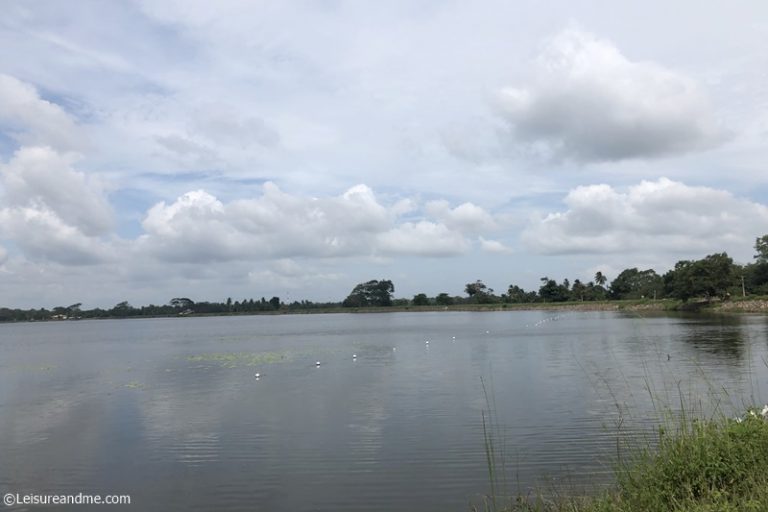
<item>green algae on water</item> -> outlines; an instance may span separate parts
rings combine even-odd
[[[188,356],[187,360],[191,362],[210,362],[217,363],[221,366],[226,368],[247,367],[284,362],[291,359],[291,354],[286,352],[281,353],[279,352],[242,352],[238,353],[212,353]]]

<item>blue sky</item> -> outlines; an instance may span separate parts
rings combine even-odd
[[[358,281],[392,278],[398,295],[462,293],[464,284],[480,278],[499,292],[514,284],[535,289],[541,276],[589,281],[598,269],[610,277],[632,265],[664,272],[678,260],[725,250],[741,263],[752,259],[754,238],[768,232],[768,86],[768,6],[763,2],[679,2],[674,9],[656,0],[615,4],[592,1],[515,2],[382,2],[23,1],[9,0],[0,23],[0,306],[50,306],[82,302],[86,307],[165,302],[180,294],[198,300],[274,296],[340,301]]]

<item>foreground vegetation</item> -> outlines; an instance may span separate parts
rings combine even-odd
[[[637,450],[617,470],[617,484],[615,488],[592,497],[567,497],[551,499],[540,497],[520,497],[506,501],[490,498],[486,503],[486,510],[494,510],[529,512],[665,512],[670,511],[689,512],[768,511],[768,423],[759,411],[752,411],[742,419],[728,419],[682,422],[683,427],[671,434],[660,429],[657,446]]]

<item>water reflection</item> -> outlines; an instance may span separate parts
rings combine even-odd
[[[744,337],[750,325],[745,323],[742,318],[734,315],[708,315],[696,318],[688,317],[685,333],[679,338],[697,350],[709,354],[713,354],[720,358],[732,359],[736,363],[744,357],[745,345]]]
[[[181,319],[14,325],[0,325],[0,488],[20,491],[130,493],[142,510],[327,510],[466,509],[466,503],[487,489],[481,414],[486,405],[480,378],[487,381],[516,489],[524,490],[550,480],[588,487],[610,482],[610,465],[618,431],[640,432],[652,426],[660,403],[674,404],[680,383],[698,397],[725,386],[734,397],[750,397],[766,389],[766,320],[760,317],[631,316],[606,312],[562,314],[555,319],[547,312],[502,312]]]

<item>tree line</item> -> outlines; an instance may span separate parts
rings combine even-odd
[[[393,299],[394,286],[390,280],[375,280],[358,284],[342,304],[346,307],[429,306],[446,306],[460,304],[509,304],[646,299],[650,300],[675,299],[685,302],[694,299],[706,301],[725,300],[733,296],[768,295],[768,234],[756,239],[754,262],[744,265],[735,264],[727,253],[715,253],[698,260],[679,260],[672,269],[661,275],[652,269],[629,268],[622,271],[611,281],[600,271],[596,272],[593,280],[585,283],[578,279],[564,279],[560,282],[547,276],[541,277],[539,289],[526,290],[515,284],[510,284],[505,292],[497,293],[481,280],[465,284],[464,290],[465,296],[452,296],[445,292],[429,298],[425,293],[418,293],[411,299]]]
[[[446,292],[430,297],[420,292],[411,298],[394,298],[395,287],[391,279],[373,280],[357,284],[342,302],[315,302],[304,300],[284,304],[279,297],[235,300],[229,298],[221,302],[194,301],[185,297],[175,297],[165,304],[135,307],[126,301],[120,302],[110,309],[82,309],[82,303],[45,309],[22,309],[0,308],[0,321],[19,321],[168,316],[182,316],[200,314],[247,314],[312,310],[316,309],[415,306],[445,306],[469,304],[509,304],[643,299],[654,300],[666,299],[711,301],[749,295],[768,295],[768,234],[756,239],[754,261],[744,265],[736,264],[727,253],[715,253],[698,260],[681,260],[669,271],[661,275],[652,269],[629,268],[622,271],[611,281],[600,270],[586,283],[578,279],[558,281],[547,276],[542,277],[537,290],[526,290],[515,284],[510,284],[505,292],[497,293],[480,279],[464,285],[464,295],[451,295]]]
[[[303,310],[339,306],[339,303],[317,303],[309,301],[295,301],[289,304],[283,303],[280,298],[275,296],[268,300],[263,297],[259,300],[250,299],[236,300],[229,298],[221,302],[196,301],[183,297],[177,297],[162,305],[149,305],[134,307],[128,301],[123,301],[108,309],[99,308],[81,309],[82,303],[76,303],[69,306],[58,306],[51,309],[20,309],[0,308],[0,321],[68,320],[94,318],[166,317],[171,316],[245,314],[275,312],[279,310]]]

